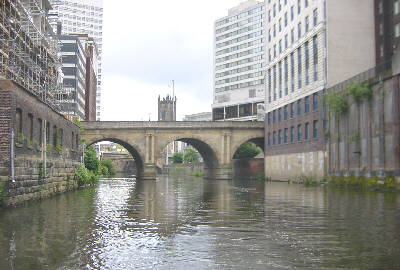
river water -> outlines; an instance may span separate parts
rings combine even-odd
[[[232,181],[214,181],[197,178],[162,178],[156,181],[136,181],[132,179],[101,180],[97,186],[61,195],[14,209],[0,210],[0,269],[122,269],[327,269],[400,269],[400,195],[391,193],[377,193],[315,187],[305,187],[301,185],[240,180]]]

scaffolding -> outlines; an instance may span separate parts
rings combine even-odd
[[[0,0],[0,78],[12,80],[19,84],[48,104],[58,110],[62,97],[62,83],[60,79],[61,73],[61,56],[60,52],[61,44],[54,33],[48,21],[47,17],[50,6],[48,0]]]

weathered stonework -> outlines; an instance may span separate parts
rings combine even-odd
[[[212,179],[232,179],[233,156],[239,146],[248,141],[252,141],[262,148],[264,148],[264,124],[260,122],[200,122],[196,121],[192,122],[187,121],[183,122],[155,122],[145,121],[143,122],[83,122],[84,132],[82,135],[86,138],[88,144],[92,144],[100,141],[111,141],[120,144],[128,150],[136,162],[138,177],[142,179],[156,179],[157,172],[157,168],[161,167],[163,156],[163,151],[168,144],[174,141],[181,141],[189,144],[196,148],[202,156],[204,160],[204,177]]]
[[[7,206],[19,204],[25,201],[45,197],[78,187],[74,177],[75,170],[79,163],[79,127],[66,119],[37,97],[11,81],[2,80],[0,86],[0,179],[3,190],[0,204]],[[14,143],[12,144],[12,133],[14,133]],[[13,150],[14,156],[10,155]]]

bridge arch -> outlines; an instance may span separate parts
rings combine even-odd
[[[204,163],[204,178],[212,178],[214,170],[220,167],[220,162],[218,158],[218,152],[213,145],[202,138],[198,136],[174,136],[169,138],[161,144],[158,150],[158,157],[161,157],[164,150],[169,144],[175,141],[180,141],[188,144],[195,148],[199,153],[203,159]]]
[[[238,149],[241,145],[247,142],[251,142],[255,144],[257,146],[262,149],[263,153],[265,152],[265,137],[261,136],[260,136],[249,135],[242,138],[232,145],[232,149],[233,151],[231,152],[232,154],[231,158],[233,159],[233,157]]]
[[[88,146],[101,142],[105,142],[106,141],[116,143],[124,147],[130,154],[133,158],[136,164],[137,173],[136,178],[141,178],[143,174],[144,170],[144,162],[142,152],[141,154],[139,149],[140,148],[135,145],[116,138],[101,138],[88,143],[87,147]]]

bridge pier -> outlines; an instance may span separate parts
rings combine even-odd
[[[204,170],[204,177],[205,179],[222,180],[231,180],[233,175],[232,168],[232,166],[230,165],[223,165],[223,166],[216,168],[209,168],[205,167]]]
[[[143,170],[142,175],[138,177],[140,178],[138,179],[147,180],[156,180],[157,176],[157,169],[155,164],[145,164]]]

